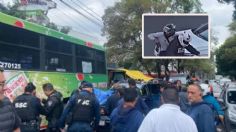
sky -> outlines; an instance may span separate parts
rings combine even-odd
[[[86,39],[97,42],[98,44],[103,45],[105,41],[106,43],[106,38],[100,34],[102,34],[102,22],[99,22],[95,24],[79,14],[67,7],[62,3],[58,0],[52,0],[57,3],[57,9],[53,9],[49,10],[48,14],[47,14],[51,22],[53,22],[59,25],[60,26],[71,26],[73,30],[69,33],[72,35],[78,37],[86,38]],[[208,13],[210,17],[210,21],[211,27],[216,34],[216,36],[219,40],[219,44],[223,44],[226,38],[230,37],[230,32],[229,32],[227,27],[232,21],[232,15],[234,8],[232,4],[220,4],[215,0],[199,0],[202,4],[202,9]],[[105,9],[108,7],[113,6],[115,2],[120,0],[63,0],[65,1],[69,4],[76,8],[79,11],[88,16],[89,16],[85,11],[81,9],[78,5],[81,5],[81,3],[87,6],[89,8],[83,8],[86,10],[91,13],[97,16],[98,16],[99,21],[101,21],[101,18],[104,14]],[[6,3],[14,0],[0,0],[1,4],[2,2]],[[92,20],[96,19],[93,16]],[[96,13],[91,12],[90,9],[94,12]]]
[[[94,42],[94,41],[101,45],[103,45],[106,40],[106,38],[100,34],[102,34],[102,25],[103,25],[101,17],[104,15],[104,12],[107,7],[114,5],[115,0],[101,0],[103,1],[96,0],[92,0],[80,1],[82,2],[80,3],[75,0],[66,0],[66,2],[74,7],[78,10],[87,15],[87,16],[91,16],[89,14],[84,11],[85,10],[80,9],[78,5],[84,4],[89,8],[83,8],[85,9],[89,12],[96,16],[96,18],[94,17],[91,18],[97,23],[94,23],[90,21],[86,18],[77,13],[73,10],[67,7],[61,2],[58,0],[54,0],[57,4],[58,9],[52,9],[48,12],[48,16],[51,21],[59,25],[66,25],[71,26],[73,30],[69,33],[72,35],[77,37],[81,37],[91,41]],[[89,11],[91,9],[93,12]]]
[[[218,0],[199,0],[202,4],[202,9],[208,13],[210,17],[210,21],[211,27],[216,34],[216,38],[217,36],[219,40],[219,45],[223,44],[226,38],[227,38],[231,35],[230,34],[227,27],[232,21],[232,15],[234,8],[232,4],[221,4],[216,1]],[[80,28],[79,25],[75,25],[76,24],[72,22],[67,24],[73,25],[76,29],[75,30],[82,32],[86,34],[90,34],[91,36],[95,36],[101,45],[102,44],[107,40],[105,38],[101,36],[101,29],[102,27],[97,26],[92,23],[86,22],[89,21],[85,19],[79,15],[75,13],[73,14],[73,10],[71,14],[76,20],[81,20],[81,23],[86,23],[86,27],[93,31],[91,35],[91,31],[86,31]],[[115,0],[88,0],[86,1],[81,1],[85,4],[91,9],[101,16],[104,15],[104,11],[107,7],[115,5],[114,4]],[[57,11],[53,10],[50,10],[48,14],[50,20],[60,25],[66,24],[62,21],[58,20],[58,19],[57,15],[61,16],[61,13]],[[64,9],[62,10],[70,12],[72,10],[68,9]],[[58,4],[58,8],[64,7],[60,5],[59,6],[59,1]]]
[[[219,40],[219,45],[223,44],[226,39],[230,36],[230,33],[227,26],[232,22],[232,16],[234,8],[232,4],[221,4],[216,1],[218,0],[200,0],[202,4],[202,9],[208,13],[210,17],[210,25],[213,30],[216,34],[216,36]]]

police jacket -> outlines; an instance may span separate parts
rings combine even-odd
[[[23,123],[24,122],[28,122],[34,120],[38,121],[39,117],[39,114],[44,114],[44,111],[39,99],[36,97],[30,94],[27,94],[25,93],[21,95],[16,98],[13,103],[17,113],[21,119]]]
[[[46,118],[49,122],[50,125],[51,123],[51,121],[55,123],[52,123],[55,125],[57,121],[60,117],[63,110],[62,94],[60,92],[54,91],[48,98],[44,104],[44,108],[46,116]]]
[[[7,97],[6,97],[1,101],[0,102],[0,131],[3,132],[11,132],[17,128],[19,128],[20,124],[20,119],[16,113],[15,109],[14,108],[11,103]]]
[[[92,121],[94,121],[95,127],[97,127],[100,119],[99,107],[99,103],[97,99],[94,95],[94,94],[87,92],[89,91],[82,90],[79,94],[75,94],[72,96],[70,98],[66,105],[66,106],[60,119],[60,128],[64,128],[67,115],[70,113],[72,114],[72,125],[73,123],[74,122],[85,122],[89,123]],[[81,114],[82,113],[84,114]]]
[[[179,38],[178,40],[179,35],[175,35],[173,40],[171,41],[170,42],[170,43],[166,51],[166,56],[184,56],[185,54],[185,49],[187,49],[191,54],[198,55],[200,54],[200,52],[196,50],[193,46],[189,44],[185,47],[183,47],[180,43]]]

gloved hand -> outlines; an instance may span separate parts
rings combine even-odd
[[[45,105],[47,102],[47,100],[46,99],[42,99],[42,103]]]

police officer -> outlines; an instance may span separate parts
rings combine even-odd
[[[63,129],[65,125],[65,121],[67,117],[67,115],[70,115],[70,121],[67,122],[68,126],[69,124],[68,131],[69,132],[82,132],[80,131],[87,132],[92,132],[93,130],[92,126],[91,125],[93,121],[94,125],[94,129],[96,130],[97,127],[100,119],[99,108],[99,103],[93,93],[93,85],[90,83],[88,82],[83,85],[82,90],[78,93],[80,94],[74,94],[69,100],[66,106],[60,119],[60,128]]]
[[[60,92],[56,91],[51,83],[45,83],[47,84],[43,84],[43,90],[46,96],[48,97],[47,100],[43,100],[44,107],[47,121],[48,121],[48,127],[46,131],[47,132],[56,132],[60,131],[59,128],[58,124],[58,120],[60,117],[63,110],[63,106],[62,95]]]
[[[34,84],[30,82],[31,83],[28,83],[23,94],[19,96],[15,99],[13,103],[17,113],[21,119],[22,122],[20,128],[22,132],[39,132],[40,128],[40,123],[39,116],[40,114],[44,114],[44,111],[42,106],[40,102],[40,99],[35,96],[36,92],[36,88]]]

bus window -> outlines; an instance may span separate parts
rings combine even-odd
[[[93,60],[89,59],[88,59],[77,57],[76,63],[77,71],[77,72],[86,73],[95,73],[95,64]],[[88,72],[89,71],[91,72]]]
[[[45,37],[45,44],[46,42],[45,47],[45,49],[49,51],[59,52],[61,53],[72,54],[72,43],[67,42],[63,40],[58,39],[51,37]]]
[[[39,70],[40,68],[39,55],[39,51],[37,50],[32,49],[28,48],[18,47],[9,45],[5,45],[0,43],[0,62],[1,60],[0,66],[6,69],[20,69],[35,70]]]
[[[103,60],[103,62],[101,61],[97,61],[96,63],[97,67],[96,65],[96,71],[95,72],[99,74],[105,74],[106,72],[106,64]]]
[[[99,74],[105,74],[106,72],[106,65],[105,56],[105,52],[94,49],[89,48],[84,46],[78,45],[76,47],[76,53],[77,59],[76,63],[77,71],[79,72],[83,72],[82,61],[91,62],[92,64],[92,73]]]
[[[95,58],[96,54],[96,50],[95,49],[91,49],[87,47],[79,45],[77,45],[76,48],[76,56],[88,59],[97,59]]]
[[[45,65],[46,63],[45,68],[45,70],[53,71],[57,71],[72,72],[72,56],[64,55],[55,53],[47,52],[46,51],[45,58],[46,56],[45,62],[46,60]]]
[[[14,27],[9,25],[3,24],[1,22],[0,27],[0,40],[1,42],[5,42],[12,45],[21,46],[31,47],[35,48],[39,48],[39,34],[32,32],[30,32],[26,30],[19,28]]]

